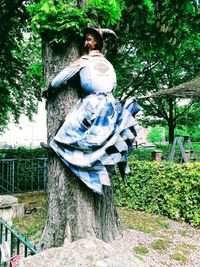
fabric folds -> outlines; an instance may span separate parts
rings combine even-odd
[[[128,169],[127,162],[128,151],[131,149],[136,134],[137,126],[137,122],[134,115],[140,110],[135,99],[131,99],[124,101],[115,100],[111,93],[109,94],[91,94],[80,99],[78,101],[70,113],[66,116],[65,121],[50,144],[52,148],[66,165],[90,188],[95,192],[101,195],[103,194],[103,185],[110,185],[109,170],[112,170],[117,163],[123,178]]]

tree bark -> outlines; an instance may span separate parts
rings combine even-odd
[[[168,127],[169,130],[168,131],[169,143],[172,144],[174,139],[174,132],[175,128],[176,124],[175,126],[174,112],[174,108],[173,101],[174,101],[171,97],[168,101],[169,107],[169,112]]]
[[[48,163],[48,180],[47,191],[48,197],[46,225],[44,229],[42,237],[39,244],[40,248],[44,249],[52,247],[60,246],[64,243],[65,239],[72,241],[90,236],[96,237],[105,241],[111,241],[117,236],[119,223],[114,200],[113,186],[109,187],[104,187],[105,196],[100,196],[96,194],[82,183],[61,161],[55,153],[50,153]],[[52,139],[60,126],[63,120],[77,100],[79,93],[78,89],[72,85],[67,85],[66,88],[60,90],[48,101],[46,106],[47,110],[48,143]],[[78,58],[80,55],[77,43],[73,42],[64,46],[55,47],[47,42],[44,42],[43,53],[45,72],[46,86],[54,78],[56,74],[72,61]]]

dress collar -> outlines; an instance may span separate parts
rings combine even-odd
[[[93,50],[91,51],[90,51],[88,55],[91,56],[103,56],[103,54],[98,50]]]

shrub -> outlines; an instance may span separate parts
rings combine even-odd
[[[127,177],[127,183],[119,182],[118,176],[115,177],[114,184],[115,186],[116,204],[120,206],[127,206],[131,208],[160,214],[165,215],[172,219],[183,220],[196,226],[200,226],[200,196],[199,192],[200,184],[200,163],[196,163],[178,164],[166,162],[161,162],[131,161],[129,164],[132,172]]]
[[[12,193],[29,191],[38,190],[44,190],[46,183],[46,172],[47,168],[46,161],[40,158],[47,158],[47,154],[45,150],[41,148],[33,148],[35,149],[21,147],[14,149],[0,149],[0,159],[12,159],[5,161],[4,160],[0,162],[0,172],[2,175],[3,180],[1,180],[0,193],[4,193],[11,190]]]
[[[129,154],[129,158],[130,162],[132,160],[139,160],[152,161],[152,157],[151,154],[153,150],[154,152],[155,148],[139,148],[137,149],[133,149]]]
[[[29,159],[36,158],[47,157],[47,155],[46,151],[42,148],[33,148],[21,147],[17,147],[19,148],[7,149],[0,149],[0,159],[4,158],[5,159],[10,158],[14,158]]]
[[[163,138],[162,135],[163,137],[162,131],[163,133],[163,128],[159,127],[160,126],[156,126],[152,128],[150,132],[147,136],[148,141],[155,143],[157,142],[161,142]]]
[[[190,131],[190,136],[192,141],[193,140],[195,142],[200,142],[200,139],[199,128],[195,128],[197,129],[193,129],[193,131]]]

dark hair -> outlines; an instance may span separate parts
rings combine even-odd
[[[93,34],[91,32],[91,35],[93,35],[95,40],[96,42],[95,49],[101,51],[103,46],[103,42],[102,38],[100,38],[97,34],[93,33]]]
[[[92,35],[97,43],[95,47],[96,50],[100,50],[101,52],[103,45],[103,38],[100,34],[100,33],[95,30],[91,29],[88,29],[88,27],[85,32],[85,36],[89,35],[88,34]]]

